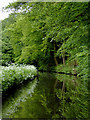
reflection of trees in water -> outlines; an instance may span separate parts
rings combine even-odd
[[[59,101],[58,111],[61,113],[59,114],[61,118],[74,118],[78,117],[79,118],[83,118],[88,116],[88,111],[87,113],[88,107],[88,99],[87,95],[88,95],[87,91],[87,87],[86,86],[83,82],[82,78],[74,76],[62,75],[57,75],[58,83],[57,81],[56,90],[56,96],[58,97]],[[65,81],[64,88],[63,85],[63,81]],[[85,114],[84,112],[85,110]]]
[[[83,104],[79,102],[83,102],[82,98],[84,98],[85,99],[83,95],[82,94],[83,92],[83,90],[81,94],[82,86],[80,90],[80,86],[81,84],[80,82],[80,78],[79,80],[76,76],[64,75],[54,73],[50,73],[42,72],[44,73],[39,73],[39,80],[35,89],[31,96],[29,94],[28,96],[24,102],[22,100],[16,111],[11,115],[10,114],[11,119],[12,117],[19,118],[67,118],[67,116],[74,117],[75,117],[79,114],[80,110],[83,110],[83,108],[86,114],[85,107],[83,106],[80,107],[79,105]],[[63,81],[65,81],[65,84],[64,89],[63,87]],[[78,83],[78,85],[75,84]],[[63,90],[61,89],[63,88]],[[81,96],[79,96],[80,94]]]
[[[16,113],[15,112],[13,116],[21,118],[23,115],[23,118],[51,118],[54,112],[53,113],[54,109],[54,91],[53,87],[55,80],[55,76],[51,74],[47,73],[40,73],[39,76],[39,80],[36,88],[33,94],[32,93],[32,97],[28,97],[24,103],[22,102],[19,107],[17,112]]]

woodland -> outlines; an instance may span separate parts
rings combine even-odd
[[[12,12],[9,16],[9,17],[1,21],[2,30],[1,30],[0,34],[1,38],[0,42],[2,45],[2,49],[0,53],[2,59],[0,61],[3,67],[13,63],[17,65],[17,64],[34,65],[38,70],[45,71],[50,71],[63,72],[67,73],[74,74],[81,78],[81,81],[78,82],[77,91],[79,92],[78,97],[75,97],[75,93],[71,98],[73,104],[76,100],[76,106],[72,107],[72,104],[70,108],[66,105],[65,108],[63,115],[67,118],[74,116],[77,118],[87,118],[88,116],[88,65],[89,45],[90,45],[88,32],[89,26],[89,6],[88,8],[89,4],[88,2],[15,2],[10,4],[3,10],[12,10]],[[56,118],[60,117],[58,113],[58,111],[52,118]],[[62,98],[58,97],[59,89],[56,88],[56,93],[58,98],[60,99]],[[68,95],[72,93],[67,93],[65,97],[70,96]],[[71,112],[70,109],[74,109],[74,112]],[[65,85],[69,88],[70,84]],[[65,103],[65,101],[62,102]],[[78,113],[79,110],[79,115]]]

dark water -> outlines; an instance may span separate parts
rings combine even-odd
[[[9,97],[5,102],[4,100],[3,107],[3,112],[2,117],[5,118],[49,118],[51,117],[53,113],[50,113],[55,111],[53,111],[54,109],[54,84],[56,79],[54,74],[44,73],[40,73],[39,76],[40,74],[39,79],[39,81],[38,82],[36,78],[34,81],[28,83],[28,84],[21,88],[15,91],[15,93]]]
[[[2,117],[5,118],[39,118],[37,119],[44,118],[65,118],[62,116],[65,116],[64,113],[68,116],[74,117],[72,116],[81,112],[77,108],[78,104],[74,109],[77,110],[77,113],[72,114],[69,109],[69,103],[71,102],[75,104],[75,102],[76,100],[73,101],[73,99],[75,99],[77,99],[77,93],[78,91],[76,85],[77,87],[77,82],[75,81],[78,81],[78,87],[79,85],[79,81],[81,80],[76,80],[77,78],[73,76],[67,75],[63,75],[51,73],[39,73],[39,81],[36,79],[31,82],[31,81],[27,84],[21,88],[15,91],[13,95],[10,96],[7,100],[3,102],[3,106],[2,108],[3,112]],[[63,81],[64,81],[66,85],[69,84],[70,87],[71,85],[71,88],[69,87],[68,86],[66,90],[66,88],[64,84],[63,85]],[[74,90],[74,94],[72,91],[70,94],[71,89]],[[66,114],[64,109],[68,110],[69,112],[66,111]],[[72,97],[72,101],[70,98],[71,96],[73,96],[75,97]],[[66,98],[62,97],[64,94]],[[65,91],[70,91],[66,93]],[[67,104],[67,105],[64,104],[68,103]],[[64,107],[68,106],[67,107],[67,108]],[[73,109],[73,107],[71,108]],[[72,82],[73,81],[75,82]],[[85,114],[85,111],[84,112]]]

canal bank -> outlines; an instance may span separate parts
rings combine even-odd
[[[34,80],[29,82],[29,83],[18,90],[12,95],[8,99],[6,102],[3,102],[3,118],[27,118],[32,119],[30,118],[38,119],[43,118],[41,119],[47,118],[45,119],[54,118],[65,118],[63,119],[70,118],[83,118],[84,115],[85,116],[87,116],[87,108],[86,104],[87,104],[87,91],[85,91],[86,88],[83,88],[81,79],[80,78],[75,78],[76,76],[67,75],[63,75],[55,73],[51,73],[43,72],[44,73],[39,72],[38,82],[37,79],[37,78]],[[84,112],[86,114],[81,115],[80,111]],[[85,92],[86,92],[85,95],[83,92]],[[64,85],[63,87],[63,83],[64,81]],[[84,90],[82,91],[82,87]]]

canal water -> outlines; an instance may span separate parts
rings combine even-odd
[[[53,102],[53,98],[54,94],[53,93],[55,78],[54,74],[44,73],[39,73],[39,80],[38,82],[37,78],[34,80],[27,83],[26,85],[19,89],[19,87],[16,91],[15,90],[13,94],[9,96],[9,98],[5,99],[7,100],[3,102],[2,115],[3,118],[46,118],[51,117],[51,113],[50,113],[54,106]]]
[[[36,77],[35,80],[31,81],[19,88],[3,102],[2,109],[2,117],[5,118],[35,118],[33,119],[39,118],[37,119],[42,118],[42,119],[45,118],[65,118],[64,116],[65,110],[64,112],[65,107],[64,107],[66,103],[65,102],[66,100],[68,106],[67,107],[69,112],[66,112],[68,116],[69,116],[73,117],[71,113],[69,108],[70,102],[74,103],[75,104],[76,99],[78,94],[78,90],[76,86],[80,86],[79,85],[79,81],[75,76],[65,75],[61,75],[54,73],[50,73],[42,72],[44,73],[39,73],[39,76],[38,81]],[[66,94],[66,90],[67,91],[69,91],[71,89],[75,92],[73,93],[73,92],[69,94],[68,93]],[[67,84],[70,84],[71,88],[68,87],[66,89],[65,85]],[[77,109],[77,112],[74,114],[78,114],[79,110],[80,109],[75,108],[74,107],[75,111]],[[74,97],[70,99],[73,95],[72,94],[74,94]],[[78,85],[77,84],[76,80],[77,82],[78,80]],[[64,97],[62,97],[63,95]],[[73,100],[74,98],[75,100]],[[70,82],[67,82],[68,81]],[[63,94],[60,94],[61,93]],[[73,107],[72,108],[73,110]],[[71,115],[68,115],[69,114]]]

